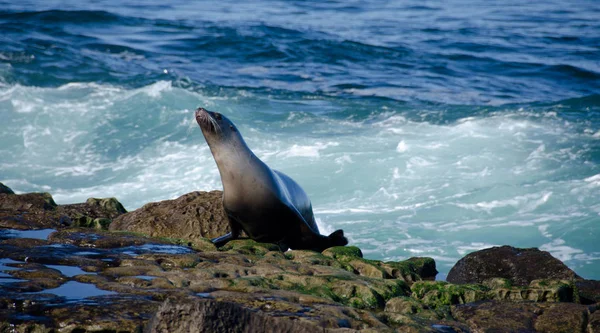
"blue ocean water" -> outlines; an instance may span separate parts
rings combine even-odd
[[[437,1],[250,1],[56,1],[0,1],[0,181],[19,192],[49,191],[58,203],[82,202],[89,197],[116,196],[130,211],[148,202],[173,198],[191,191],[222,188],[216,167],[192,115],[199,105],[225,114],[235,122],[255,153],[271,166],[295,178],[310,195],[322,233],[343,227],[352,244],[360,246],[369,259],[398,260],[413,256],[435,257],[442,277],[466,253],[498,244],[546,249],[585,278],[600,279],[600,4],[596,0],[569,2],[552,0],[543,2],[463,0]]]

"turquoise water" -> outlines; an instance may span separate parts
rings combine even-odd
[[[586,278],[600,279],[600,23],[600,6],[594,1],[526,3],[509,0],[493,6],[485,1],[331,2],[273,1],[240,2],[134,1],[100,1],[0,1],[0,180],[18,192],[49,191],[58,203],[82,202],[89,197],[115,196],[131,211],[148,202],[173,198],[191,191],[221,189],[217,168],[193,118],[193,110],[199,106],[224,113],[236,123],[251,148],[263,161],[295,178],[311,197],[320,228],[325,233],[343,227],[352,244],[360,246],[370,259],[400,260],[411,256],[432,256],[443,276],[466,253],[497,244],[546,249]]]

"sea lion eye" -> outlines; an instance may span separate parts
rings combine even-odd
[[[234,132],[236,132],[237,131],[235,127],[232,125],[230,125],[230,129]]]
[[[221,114],[219,113],[215,113],[215,117],[217,120],[221,120],[222,118]]]

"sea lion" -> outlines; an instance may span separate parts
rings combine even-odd
[[[223,186],[223,205],[229,221],[231,232],[212,240],[216,246],[222,246],[230,240],[239,238],[242,229],[252,240],[278,244],[283,251],[289,249],[308,249],[320,252],[329,247],[346,245],[349,241],[344,237],[343,230],[338,230],[327,236],[321,235],[313,215],[311,202],[305,192],[293,179],[281,172],[270,168],[251,151],[236,127],[227,117],[219,113],[209,111],[203,108],[197,108],[195,116],[218,167]]]

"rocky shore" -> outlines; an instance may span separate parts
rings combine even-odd
[[[176,199],[150,204],[128,213],[115,198],[91,199],[79,204],[57,205],[48,193],[16,194],[0,182],[0,332],[375,332],[600,332],[600,281],[585,280],[548,253],[537,249],[520,249],[506,246],[487,249],[469,254],[458,262],[449,273],[448,282],[436,280],[435,260],[428,258],[413,258],[398,262],[385,262],[363,258],[360,248],[352,246],[330,248],[322,252],[291,250],[283,253],[274,245],[238,239],[217,250],[208,239],[225,233],[227,229],[219,192],[193,192]]]

